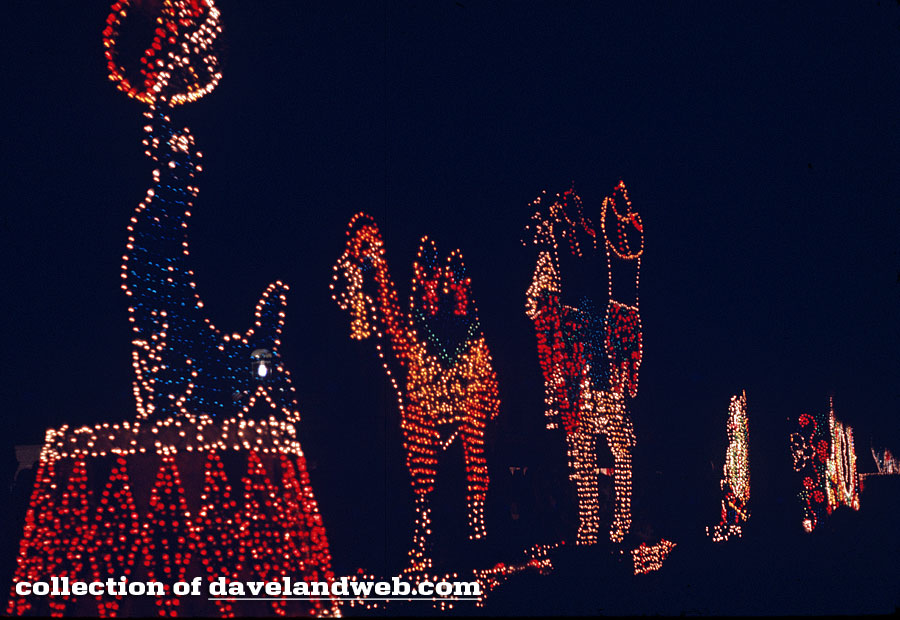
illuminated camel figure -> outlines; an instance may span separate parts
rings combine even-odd
[[[333,297],[341,309],[350,312],[352,338],[362,340],[375,334],[389,344],[387,355],[380,341],[376,347],[397,395],[407,464],[416,498],[416,521],[410,571],[429,569],[432,564],[428,552],[430,513],[428,498],[433,489],[439,457],[456,439],[462,442],[467,479],[468,522],[471,540],[485,537],[484,508],[489,479],[484,451],[485,424],[497,415],[499,408],[497,381],[492,365],[491,356],[482,333],[461,253],[456,249],[442,262],[433,241],[423,236],[413,270],[409,311],[401,311],[398,295],[388,268],[382,236],[373,218],[360,212],[350,220],[345,250],[334,266],[334,281],[344,285]]]
[[[609,536],[613,542],[621,542],[631,526],[631,451],[636,442],[631,420],[626,408],[626,396],[636,396],[641,358],[641,326],[637,300],[637,278],[635,282],[635,304],[629,305],[614,300],[612,294],[612,258],[636,262],[638,273],[643,246],[642,224],[638,213],[633,213],[624,183],[620,181],[612,195],[603,201],[601,219],[607,262],[608,297],[604,316],[590,299],[583,299],[577,307],[561,303],[563,288],[558,251],[568,251],[578,258],[597,247],[597,233],[590,219],[583,214],[581,201],[573,188],[554,198],[543,212],[546,193],[531,203],[536,210],[528,227],[533,233],[533,242],[540,250],[532,282],[526,293],[526,313],[534,322],[537,338],[539,359],[544,376],[547,425],[550,429],[562,427],[566,435],[570,477],[576,484],[579,507],[578,545],[596,544],[599,527],[598,476],[596,445],[598,436],[604,436],[614,459],[615,510]]]

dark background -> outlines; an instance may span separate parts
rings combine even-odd
[[[801,518],[788,451],[789,418],[825,408],[832,394],[838,418],[854,427],[860,471],[874,471],[869,445],[900,451],[898,404],[900,193],[900,3],[885,0],[842,3],[650,3],[318,2],[221,2],[223,81],[212,95],[175,113],[196,135],[205,160],[189,239],[201,293],[213,322],[227,331],[246,329],[255,301],[267,283],[280,278],[292,286],[283,353],[300,397],[302,442],[339,573],[391,566],[406,550],[412,496],[403,462],[396,406],[371,342],[350,341],[348,319],[330,299],[331,266],[342,250],[346,223],[357,210],[370,212],[381,224],[394,280],[405,300],[418,239],[429,233],[443,252],[462,249],[500,383],[502,410],[489,433],[492,480],[488,510],[489,543],[466,549],[461,565],[485,567],[532,544],[572,537],[576,517],[560,435],[543,430],[543,383],[524,300],[536,257],[519,243],[532,201],[541,191],[562,192],[573,180],[589,215],[598,216],[600,203],[621,177],[643,219],[646,245],[640,282],[644,353],[639,396],[631,405],[638,443],[635,455],[635,536],[676,540],[684,557],[706,557],[702,528],[716,521],[728,399],[746,388],[749,406],[755,540],[776,555],[809,543],[795,536]],[[0,411],[6,463],[15,444],[41,443],[45,428],[126,419],[134,414],[126,304],[118,283],[127,220],[149,184],[150,163],[142,156],[141,105],[122,96],[106,78],[100,35],[108,9],[107,2],[10,0],[3,5],[2,70],[4,124],[0,216],[3,303]],[[452,549],[462,529],[461,453],[452,451],[437,498],[438,549]],[[892,533],[892,553],[863,552],[860,567],[877,573],[897,564],[896,520],[882,502],[883,513],[866,517]],[[850,591],[847,609],[871,599]],[[597,296],[606,290],[603,272],[597,274]],[[509,466],[529,467],[527,474],[510,475]]]

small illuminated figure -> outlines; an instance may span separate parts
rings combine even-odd
[[[726,541],[733,536],[740,538],[742,534],[742,525],[749,519],[750,477],[748,452],[749,438],[746,393],[732,396],[728,412],[727,431],[729,443],[727,448],[722,480],[720,484],[723,494],[721,505],[720,522],[711,528],[707,527],[707,533],[714,542]]]
[[[877,475],[895,475],[900,474],[900,465],[889,449],[884,449],[877,451],[873,446],[870,449],[877,468]]]

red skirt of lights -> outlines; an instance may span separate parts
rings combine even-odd
[[[20,545],[14,582],[50,582],[51,577],[68,578],[69,582],[139,581],[164,583],[164,596],[102,595],[18,596],[13,585],[7,609],[9,615],[67,615],[113,617],[162,616],[333,615],[339,610],[334,600],[250,601],[209,600],[209,582],[224,577],[227,582],[236,581],[332,581],[331,560],[325,530],[317,508],[302,453],[276,449],[149,450],[135,453],[79,454],[63,455],[46,445],[42,455]],[[203,577],[200,595],[175,596],[172,583]]]

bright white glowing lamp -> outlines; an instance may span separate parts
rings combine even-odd
[[[251,355],[251,371],[254,379],[261,381],[267,380],[271,374],[272,368],[272,353],[266,349],[255,349]]]

